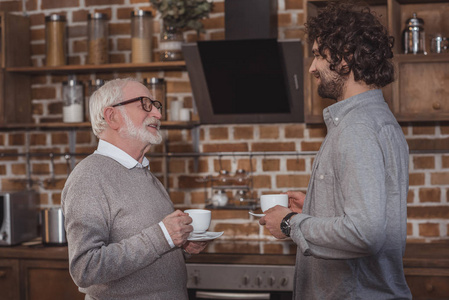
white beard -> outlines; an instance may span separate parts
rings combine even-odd
[[[122,114],[126,123],[126,128],[121,128],[119,132],[127,137],[135,138],[141,142],[146,143],[152,144],[153,145],[162,143],[162,136],[158,130],[154,134],[147,130],[147,126],[150,124],[157,124],[158,129],[160,128],[160,121],[152,117],[146,119],[141,128],[135,126],[130,118],[123,109]]]

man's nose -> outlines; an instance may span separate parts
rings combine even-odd
[[[315,60],[314,58],[309,68],[309,73],[313,74],[316,70],[315,61]]]

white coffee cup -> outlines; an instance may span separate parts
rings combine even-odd
[[[286,194],[268,194],[260,196],[260,200],[261,208],[263,212],[277,205],[282,205],[280,206],[288,207],[288,195]]]
[[[189,224],[193,226],[193,233],[203,233],[207,231],[210,225],[211,221],[211,211],[202,209],[189,209],[184,211],[184,212],[189,214],[189,215],[192,219],[193,220],[191,224]]]

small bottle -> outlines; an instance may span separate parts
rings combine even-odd
[[[67,42],[66,21],[66,17],[62,15],[53,14],[45,17],[45,21],[46,45],[46,66],[61,66],[67,64]]]
[[[63,82],[63,122],[72,123],[83,122],[84,118],[84,96],[83,87],[82,83],[73,79],[71,79],[66,82]]]
[[[162,106],[162,113],[161,111],[162,116],[160,120],[167,120],[166,115],[166,84],[164,79],[160,78],[152,77],[153,78],[148,78],[144,79],[144,84],[149,90],[153,98],[151,99],[161,102]]]
[[[131,44],[131,63],[147,63],[152,61],[152,36],[153,32],[152,27],[152,15],[151,11],[138,10],[136,11],[132,11],[131,16],[131,37],[132,35]]]
[[[105,81],[102,79],[93,79],[88,82],[88,94],[85,101],[84,112],[85,110],[85,119],[86,121],[90,121],[91,120],[90,115],[90,110],[89,106],[90,102],[90,98],[94,92],[104,85]]]
[[[106,14],[102,13],[95,13],[91,14],[88,14],[88,57],[87,64],[106,64],[109,60],[108,55],[109,57],[108,26],[108,18]]]

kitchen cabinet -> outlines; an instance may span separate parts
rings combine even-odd
[[[69,273],[67,247],[45,247],[41,246],[33,247],[15,246],[13,247],[4,247],[0,248],[0,295],[2,300],[52,300],[56,299],[73,300],[80,300],[84,299],[84,294],[80,293],[77,287],[72,280]]]
[[[29,18],[24,16],[14,15],[4,12],[0,12],[0,125],[18,123],[27,123],[31,121],[31,85],[30,76],[26,74],[19,74],[7,72],[6,68],[12,66],[27,66],[31,63],[30,52],[30,43]]]
[[[449,36],[449,27],[447,21],[449,17],[449,1],[433,0],[429,1],[413,0],[368,0],[371,9],[378,15],[381,22],[388,28],[389,34],[395,37],[393,62],[396,70],[396,81],[383,89],[385,99],[398,121],[441,121],[449,119],[449,79],[447,70],[449,69],[449,53],[434,54],[430,52],[430,38],[439,32],[443,36]],[[318,95],[316,83],[313,77],[307,72],[312,60],[311,45],[307,45],[305,49],[304,80],[304,106],[306,123],[322,123],[322,109],[335,102],[329,99],[323,99]],[[426,46],[427,54],[402,54],[402,32],[408,19],[412,16],[413,12],[417,13],[418,17],[424,20],[424,29],[426,33]],[[316,15],[321,7],[325,7],[326,1],[311,1],[305,0],[305,18]]]
[[[19,261],[16,259],[0,259],[0,292],[3,300],[12,300],[19,299],[19,293],[20,289],[19,284]]]

